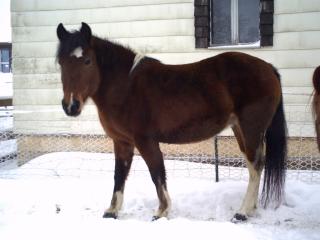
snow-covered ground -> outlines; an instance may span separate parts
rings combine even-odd
[[[124,204],[118,220],[102,218],[103,211],[108,207],[113,187],[113,165],[112,154],[82,153],[52,153],[35,159],[20,168],[8,170],[0,170],[0,239],[4,240],[15,239],[60,239],[107,239],[111,238],[124,239],[220,239],[241,240],[262,239],[305,240],[320,239],[320,185],[303,183],[298,181],[288,181],[286,187],[286,202],[277,209],[263,209],[259,207],[256,214],[245,223],[235,224],[229,221],[240,205],[247,186],[246,181],[238,181],[224,180],[216,184],[209,172],[204,171],[200,163],[189,163],[186,169],[183,161],[167,161],[166,165],[168,169],[168,187],[172,200],[172,210],[168,219],[161,219],[155,222],[150,221],[157,204],[156,192],[143,161],[138,156],[134,161],[131,172],[126,186]],[[197,169],[201,175],[190,173],[190,168]]]
[[[0,159],[9,156],[17,151],[17,141],[14,139],[8,139],[7,137],[8,131],[12,130],[13,128],[13,119],[12,115],[13,107],[0,107]],[[4,163],[0,161],[0,169]],[[1,100],[1,95],[0,98]]]
[[[0,158],[5,157],[16,152],[17,152],[17,144],[15,139],[11,139],[13,140],[0,141],[0,150],[1,148],[0,154]],[[1,167],[1,163],[0,165]]]

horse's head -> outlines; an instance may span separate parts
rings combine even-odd
[[[61,77],[63,86],[64,96],[62,100],[62,105],[65,112],[68,116],[78,116],[81,112],[83,105],[87,98],[93,96],[97,90],[100,83],[100,75],[95,52],[92,46],[92,35],[90,27],[86,23],[82,23],[80,31],[76,31],[70,32],[65,29],[62,23],[60,23],[57,28],[57,35],[59,39],[59,45],[57,55],[57,59],[61,69]]]

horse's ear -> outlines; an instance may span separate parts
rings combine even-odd
[[[88,43],[89,43],[92,35],[91,29],[89,25],[83,22],[82,23],[80,31],[84,36]]]
[[[60,41],[64,40],[70,33],[65,29],[62,23],[60,23],[57,28],[57,35]]]

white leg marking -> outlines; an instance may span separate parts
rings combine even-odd
[[[83,55],[83,51],[82,47],[78,47],[76,48],[71,52],[70,57],[74,56],[78,58],[82,57]]]
[[[261,175],[261,171],[257,171],[252,164],[248,161],[247,160],[247,164],[249,172],[249,183],[248,185],[246,194],[241,207],[239,211],[239,213],[247,216],[252,215],[256,207],[258,197],[259,187]]]
[[[111,204],[109,208],[109,209],[106,210],[107,213],[115,213],[117,215],[119,210],[121,209],[123,202],[123,193],[120,191],[118,191],[114,193],[112,199]]]
[[[166,208],[164,210],[162,207],[163,204],[161,203],[161,199],[159,199],[160,203],[159,202],[160,206],[159,208],[155,214],[155,216],[159,217],[159,218],[163,217],[167,217],[168,214],[171,208],[171,201],[168,191],[164,188],[166,187],[162,186],[162,190],[165,200],[167,204]]]

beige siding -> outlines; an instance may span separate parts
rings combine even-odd
[[[282,82],[283,86],[288,87],[292,86],[301,87],[307,86],[311,87],[312,86],[312,82],[311,81],[314,69],[313,67],[308,68],[304,68],[300,67],[302,68],[294,68],[280,69],[281,79],[282,77]]]
[[[312,31],[290,32],[283,32],[275,33],[274,38],[274,44],[276,49],[279,50],[300,50],[315,49],[319,49],[319,43],[318,39],[320,38],[320,28],[319,31]]]
[[[94,0],[64,1],[12,0],[13,48],[14,90],[14,101],[17,111],[15,115],[15,127],[17,131],[32,133],[103,133],[97,118],[96,110],[91,101],[88,103],[82,115],[76,119],[65,117],[60,105],[62,94],[59,71],[59,67],[55,60],[55,56],[57,44],[56,27],[59,22],[63,22],[68,29],[77,29],[82,21],[88,22],[95,34],[128,45],[137,51],[142,52],[159,59],[166,63],[176,64],[192,62],[221,53],[228,50],[215,49],[199,50],[194,48],[194,15],[193,0],[110,0],[106,1]],[[275,0],[274,32],[274,46],[257,49],[231,49],[235,51],[242,51],[261,58],[275,65],[281,72],[286,114],[289,124],[290,134],[301,134],[307,136],[314,134],[313,129],[310,105],[310,96],[312,92],[311,78],[314,68],[320,64],[320,0]]]
[[[14,82],[13,82],[15,90],[21,90],[26,89],[24,90],[31,89],[61,89],[62,84],[61,83],[60,77],[60,73],[56,73],[48,74],[50,73],[47,73],[43,74],[15,74],[14,77]]]
[[[122,7],[134,6],[153,5],[171,4],[178,3],[193,3],[193,0],[120,0],[122,1],[116,0],[110,0],[106,1],[94,0],[91,1],[85,0],[70,1],[60,0],[51,1],[47,0],[43,1],[39,0],[23,0],[25,1],[17,0],[12,0],[12,4],[11,7],[12,11],[16,12],[39,11],[48,11],[46,10],[53,11],[64,10],[69,9],[67,10],[82,9],[92,9]]]
[[[319,12],[320,10],[320,1],[318,0],[276,0],[275,3],[275,13],[278,14],[288,14],[304,12]]]
[[[189,36],[194,34],[193,26],[194,24],[193,19],[165,19],[163,20],[154,20],[140,21],[126,22],[106,23],[90,24],[93,32],[98,34],[100,36],[104,36],[112,39],[115,38],[143,37],[164,36]],[[56,26],[34,26],[30,27],[17,27],[13,28],[13,33],[15,37],[14,42],[52,42],[57,40],[56,33]],[[79,24],[75,25],[71,25],[65,27],[70,30],[79,28]]]
[[[283,14],[275,15],[274,24],[274,31],[277,32],[295,32],[312,31],[316,31],[320,30],[320,21],[317,20],[320,18],[320,12],[303,12],[301,13],[287,14]]]
[[[181,2],[183,3],[177,3],[156,5],[145,5],[126,7],[121,6],[119,7],[108,7],[91,9],[81,9],[61,10],[59,11],[53,10],[25,12],[13,12],[13,20],[12,24],[18,27],[31,26],[56,26],[60,21],[67,25],[76,25],[83,20],[92,23],[107,23],[128,22],[137,21],[156,20],[179,19],[193,19],[193,6],[192,2],[188,3]],[[35,19],[42,19],[42,22],[36,22]],[[131,14],[127,14],[129,10]]]

